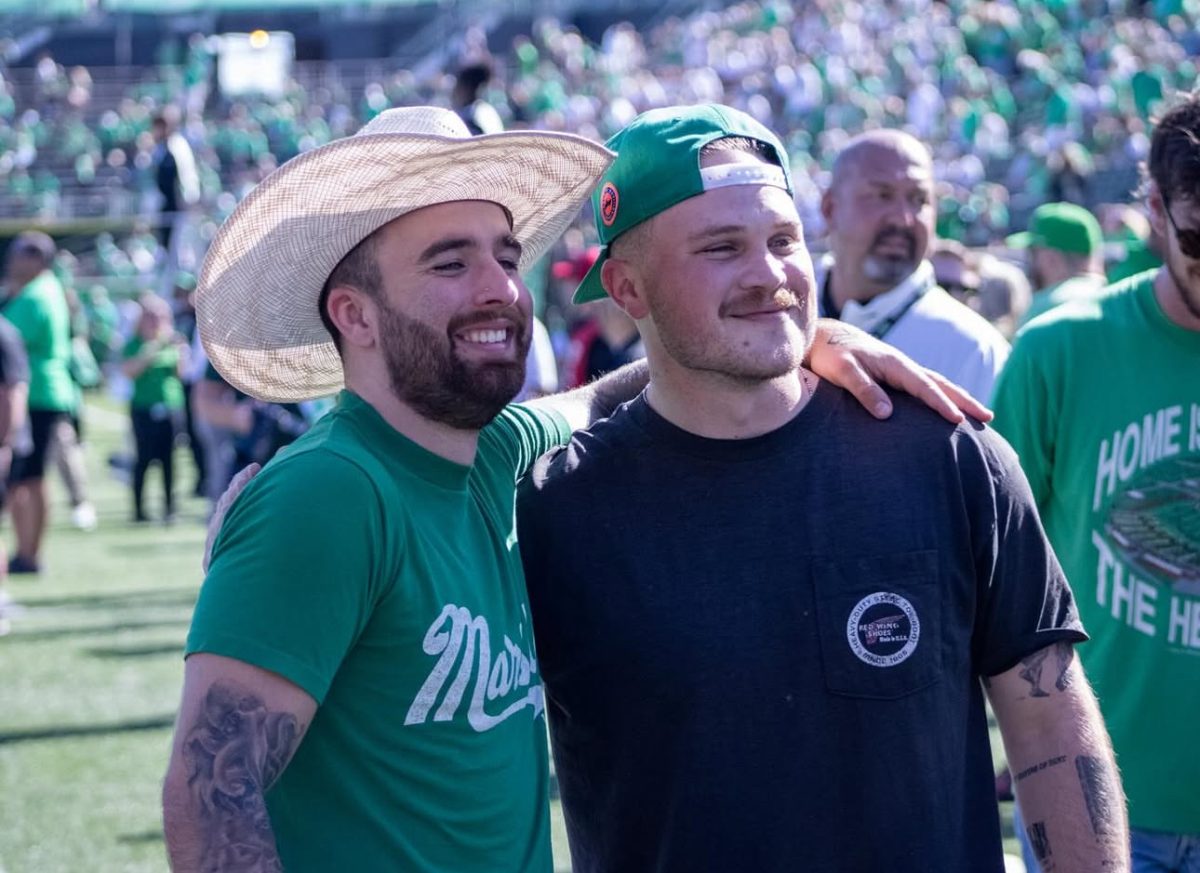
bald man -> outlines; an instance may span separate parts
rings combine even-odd
[[[820,314],[835,317],[861,328],[901,350],[921,364],[959,383],[978,398],[990,398],[995,378],[1008,355],[1009,344],[990,323],[937,286],[932,265],[928,260],[935,234],[936,211],[932,160],[928,149],[912,136],[896,130],[870,131],[851,140],[835,160],[831,184],[822,199],[822,213],[829,231],[830,253],[818,267]]]

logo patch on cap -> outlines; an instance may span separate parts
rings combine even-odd
[[[606,227],[611,226],[615,221],[619,205],[619,194],[615,184],[608,180],[602,187],[600,198],[600,216],[603,223]]]
[[[862,599],[852,610],[847,623],[846,633],[850,648],[861,661],[876,667],[892,667],[905,661],[916,650],[920,636],[920,623],[916,610],[905,597],[891,592],[878,592]]]

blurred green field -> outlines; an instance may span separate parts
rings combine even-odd
[[[106,401],[94,401],[89,409],[87,442],[92,497],[100,516],[99,528],[86,534],[69,527],[66,502],[56,480],[53,516],[42,576],[10,579],[10,592],[27,610],[0,641],[0,873],[128,873],[166,870],[159,811],[159,781],[165,765],[181,677],[181,649],[201,576],[199,566],[204,537],[202,501],[187,499],[174,527],[131,525],[129,491],[109,474],[105,458],[124,443],[125,414]],[[561,812],[556,798],[552,810],[557,869],[570,870]],[[190,492],[193,470],[183,451],[178,456],[181,492]],[[151,473],[147,503],[153,513],[159,507],[159,480]],[[1003,810],[1007,829],[1009,808]]]

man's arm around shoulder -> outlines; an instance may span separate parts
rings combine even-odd
[[[1126,805],[1109,738],[1094,696],[1069,642],[1058,642],[1029,655],[1009,671],[983,680],[1000,728],[1030,842],[1044,873],[1121,873],[1129,870],[1130,854]]]
[[[179,873],[230,871],[282,871],[264,796],[294,756],[315,711],[317,703],[302,689],[280,676],[238,660],[199,652],[190,656],[185,663],[183,697],[176,725],[170,761],[163,788],[163,817],[165,838],[171,869]]]

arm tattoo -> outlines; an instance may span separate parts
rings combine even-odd
[[[1114,834],[1115,820],[1118,814],[1116,806],[1120,803],[1119,790],[1116,785],[1115,775],[1104,759],[1082,755],[1075,758],[1076,767],[1093,832],[1098,836],[1110,836]]]
[[[1043,873],[1049,873],[1054,870],[1054,863],[1052,859],[1052,852],[1046,829],[1045,822],[1034,822],[1027,827],[1026,831],[1031,847]]]
[[[1041,649],[1022,659],[1021,664],[1023,668],[1018,675],[1027,681],[1031,687],[1030,697],[1048,697],[1049,693],[1041,688],[1041,679],[1044,663],[1049,653],[1049,649]]]
[[[1058,676],[1054,686],[1060,691],[1064,691],[1070,686],[1071,680],[1070,668],[1073,661],[1074,653],[1073,643],[1065,642],[1059,642],[1054,645],[1055,655],[1059,670]]]
[[[297,719],[290,713],[268,711],[262,699],[238,685],[227,682],[216,682],[209,688],[199,718],[186,737],[183,750],[189,786],[199,810],[199,823],[205,843],[203,871],[282,871],[263,795],[287,765],[298,743],[300,731]]]
[[[1066,762],[1067,758],[1065,756],[1057,756],[1029,767],[1016,774],[1015,780],[1019,782],[1034,774]]]
[[[1074,658],[1073,644],[1067,642],[1059,642],[1031,654],[1021,661],[1022,669],[1019,675],[1028,682],[1031,688],[1029,696],[1033,698],[1048,697],[1050,693],[1041,687],[1043,669],[1051,652],[1058,670],[1054,686],[1059,692],[1064,691],[1070,686],[1071,680],[1070,668]]]

